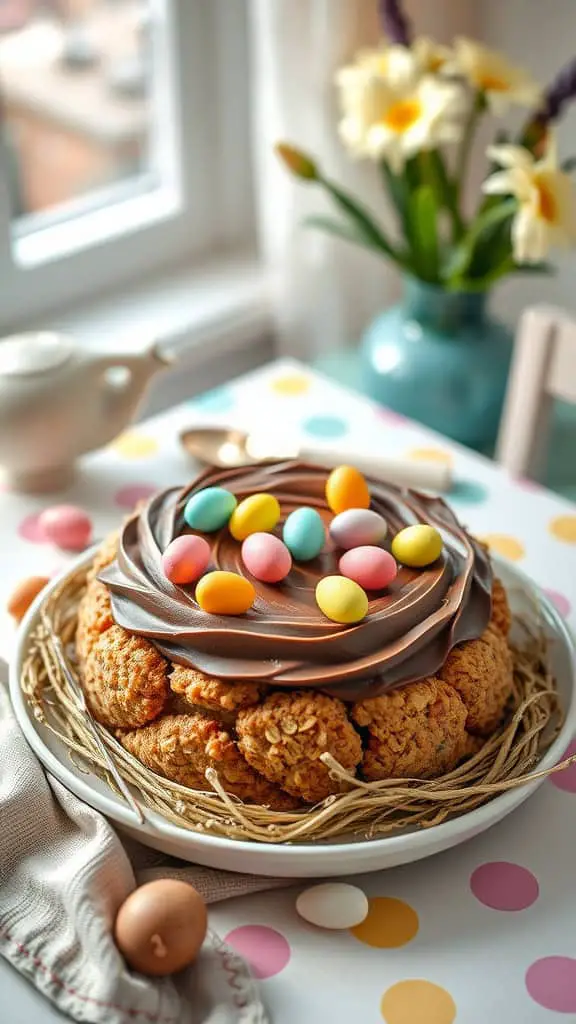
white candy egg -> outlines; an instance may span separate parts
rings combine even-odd
[[[387,532],[387,524],[381,515],[370,509],[360,509],[354,508],[346,510],[335,516],[330,525],[329,532],[333,541],[337,546],[346,550],[367,545],[379,545],[385,537]]]
[[[296,901],[296,910],[303,919],[312,924],[325,929],[338,930],[347,929],[358,925],[366,918],[369,908],[368,900],[364,892],[357,887],[346,883],[329,882],[316,885],[306,889],[300,893]]]

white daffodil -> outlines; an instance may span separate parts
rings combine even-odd
[[[390,78],[377,74],[366,64],[358,64],[340,71],[338,79],[343,117],[339,126],[340,135],[348,149],[356,156],[377,159],[384,158],[396,173],[401,172],[406,159],[419,151],[432,148],[445,141],[457,141],[461,135],[462,91],[458,85],[441,81],[430,75],[419,77],[416,73],[394,76]]]
[[[510,145],[488,147],[488,156],[505,169],[491,175],[483,184],[483,191],[489,194],[513,195],[518,199],[519,207],[512,224],[512,239],[514,259],[519,263],[539,263],[546,257],[551,247],[568,245],[576,243],[576,203],[573,184],[569,176],[558,169],[555,143],[551,142],[544,158],[537,161],[525,147]]]
[[[420,67],[412,50],[399,44],[387,44],[383,42],[379,48],[362,50],[356,55],[355,63],[349,68],[344,68],[342,73],[361,68],[398,86],[406,85],[417,80],[421,73]]]
[[[412,44],[411,49],[417,64],[423,73],[428,73],[435,74],[443,70],[446,65],[453,60],[453,53],[451,49],[446,46],[437,43],[429,37],[425,36],[421,36],[416,38]]]
[[[473,87],[483,92],[492,111],[498,116],[504,113],[512,103],[530,107],[538,105],[541,98],[541,90],[539,86],[525,70],[512,64],[501,53],[489,49],[467,38],[459,38],[455,41],[453,62],[447,66],[446,70],[464,76]]]

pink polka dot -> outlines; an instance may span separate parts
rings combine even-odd
[[[225,937],[225,941],[247,960],[255,977],[259,979],[264,979],[274,976],[284,969],[290,960],[291,951],[287,940],[276,930],[266,926],[258,925],[246,925],[234,929]]]
[[[542,485],[536,481],[529,478],[520,477],[514,479],[514,483],[520,488],[528,492],[539,492],[543,490]]]
[[[375,410],[375,415],[380,422],[393,426],[398,425],[405,425],[408,421],[406,417],[386,407],[377,407]]]
[[[558,789],[565,792],[576,794],[576,762],[563,770],[555,773],[549,777],[550,783]],[[561,760],[576,754],[576,739],[568,747]]]
[[[562,956],[551,956],[535,961],[528,969],[525,980],[528,993],[535,1002],[547,1009],[561,1013],[576,1013],[576,960]]]
[[[143,484],[134,484],[128,485],[118,490],[114,496],[114,503],[121,507],[130,510],[140,501],[148,498],[158,491],[158,487],[154,485],[142,483]]]
[[[553,590],[547,589],[544,591],[546,594],[555,606],[559,613],[564,617],[568,617],[571,611],[571,606],[570,602],[566,596]]]
[[[42,513],[37,513],[26,516],[21,522],[18,527],[18,533],[20,537],[32,543],[47,543],[47,538],[44,531],[40,525],[39,520]]]
[[[493,909],[503,911],[519,911],[528,908],[539,898],[539,888],[537,880],[529,870],[517,864],[508,862],[490,862],[479,866],[473,873],[470,880],[470,886],[473,894],[482,904]]]

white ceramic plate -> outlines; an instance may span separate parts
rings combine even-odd
[[[538,787],[539,781],[505,793],[485,805],[462,816],[429,829],[369,841],[356,838],[335,843],[268,845],[198,834],[176,826],[150,810],[145,809],[147,821],[141,826],[125,802],[97,777],[81,773],[71,762],[66,749],[46,727],[36,721],[23,697],[19,680],[30,632],[36,624],[40,603],[46,595],[45,590],[29,611],[19,631],[17,650],[11,666],[10,679],[11,696],[17,717],[28,742],[48,771],[81,799],[105,815],[121,829],[148,845],[187,861],[232,871],[294,878],[298,877],[339,876],[377,870],[419,860],[463,842],[491,827],[524,802]],[[559,761],[576,729],[576,667],[573,643],[564,623],[551,603],[524,574],[498,559],[497,570],[508,590],[513,609],[518,613],[539,603],[550,643],[550,661],[558,682],[560,697],[566,716],[562,730],[539,764],[544,770]],[[85,553],[77,564],[90,557]],[[50,586],[58,585],[58,578]]]

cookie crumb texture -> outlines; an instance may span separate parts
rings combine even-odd
[[[272,782],[291,794],[308,802],[315,803],[344,788],[345,784],[331,778],[328,769],[320,759],[321,753],[330,753],[344,769],[354,774],[362,756],[361,739],[348,718],[345,705],[337,699],[315,692],[295,691],[271,694],[259,706],[241,711],[236,724],[240,749],[250,764]]]
[[[234,684],[167,661],[150,641],[114,625],[107,587],[96,578],[99,572],[115,558],[118,537],[114,534],[97,552],[79,608],[76,644],[86,700],[95,718],[113,731],[125,749],[158,775],[193,789],[210,790],[206,769],[214,769],[224,790],[239,799],[278,810],[291,810],[347,790],[346,781],[332,776],[320,756],[327,752],[350,774],[373,780],[392,778],[432,778],[446,772],[480,748],[483,741],[501,722],[513,688],[512,656],[506,640],[512,621],[506,593],[499,579],[494,581],[491,624],[479,639],[456,646],[437,675],[397,689],[389,693],[348,706],[336,698],[311,690],[273,690],[256,683]]]

